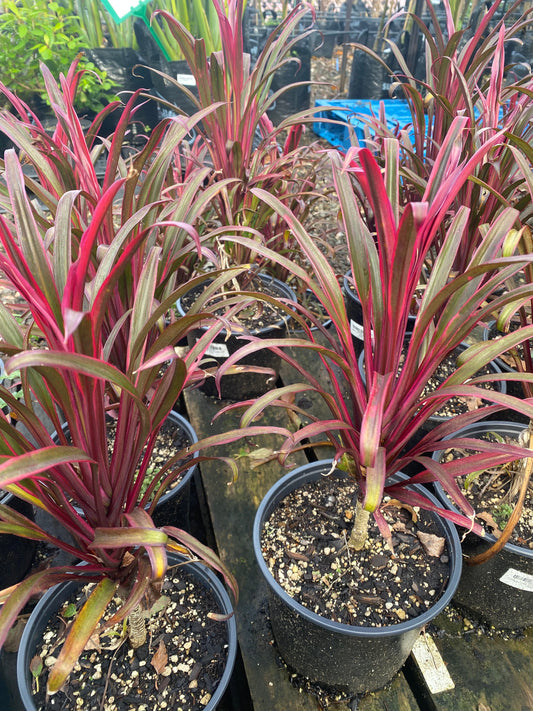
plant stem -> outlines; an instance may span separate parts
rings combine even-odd
[[[361,550],[368,537],[368,529],[370,513],[363,508],[361,502],[358,498],[356,506],[354,526],[349,539],[348,544],[349,548],[356,550]]]
[[[146,633],[146,628],[145,619],[140,605],[137,605],[132,611],[129,616],[129,638],[131,646],[135,649],[141,646],[145,643],[147,634]]]

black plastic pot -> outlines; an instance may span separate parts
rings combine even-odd
[[[176,518],[180,519],[182,527],[187,527],[189,514],[189,491],[192,480],[197,470],[197,464],[193,462],[189,468],[183,473],[178,483],[163,494],[156,505],[154,515],[157,525],[175,524]],[[179,429],[184,433],[190,444],[195,444],[198,440],[196,432],[188,420],[176,411],[171,411],[167,418]],[[54,441],[59,442],[55,431],[51,436]],[[69,431],[66,422],[63,426],[63,432]],[[198,458],[199,453],[197,452],[192,455],[193,460]]]
[[[179,109],[187,115],[195,114],[199,109],[192,101],[174,82],[175,81],[184,86],[196,96],[198,96],[198,92],[194,76],[191,73],[188,63],[184,60],[169,61],[162,58],[159,67],[161,73],[153,72],[153,82],[154,88],[157,94],[178,109]],[[166,107],[160,106],[160,112],[161,118],[175,116],[177,112]]]
[[[451,416],[449,415],[440,415],[436,414],[429,417],[423,428],[423,432],[424,434],[440,424],[449,420]],[[364,348],[359,355],[358,363],[363,382],[365,382],[364,359]],[[507,390],[507,385],[505,381],[501,380],[493,381],[497,387],[495,389],[501,393],[505,394]],[[488,363],[489,368],[496,374],[502,372],[495,360]],[[459,347],[462,351],[466,350],[470,345],[467,343],[462,343]]]
[[[145,61],[131,48],[98,47],[86,49],[84,53],[101,71],[105,71],[108,78],[112,80],[117,87],[113,89],[121,98],[124,103],[128,101],[131,93],[139,89],[150,92],[152,85],[152,79],[150,71],[144,67]],[[141,98],[137,102],[139,106],[135,113],[129,135],[125,140],[132,143],[137,135],[148,133],[158,122],[159,116],[156,102]],[[113,132],[116,128],[122,112],[118,109],[109,115],[104,121],[100,130],[101,135],[106,136]]]
[[[474,615],[480,620],[500,629],[516,629],[533,625],[533,550],[521,547],[508,542],[500,552],[485,563],[473,566],[463,565],[463,572],[457,589],[454,596],[454,602]],[[524,429],[524,425],[512,422],[491,421],[473,424],[462,429],[453,436],[481,437],[484,433],[495,432],[501,435],[515,437]],[[466,535],[461,539],[464,560],[485,552],[496,540],[490,533],[482,538],[475,534],[462,531]],[[435,490],[443,505],[451,510],[457,510],[439,484],[434,484]],[[443,452],[434,452],[433,459],[439,460]]]
[[[316,614],[292,599],[272,576],[261,553],[261,531],[271,513],[290,492],[307,483],[318,479],[331,468],[332,459],[301,466],[284,476],[268,492],[257,511],[253,534],[254,552],[262,574],[268,584],[270,614],[275,640],[280,654],[291,668],[313,681],[347,690],[355,694],[379,689],[389,682],[408,657],[421,629],[443,610],[452,597],[460,577],[461,567],[461,547],[455,527],[445,520],[436,519],[447,541],[450,564],[450,577],[446,589],[434,607],[415,618],[391,626],[375,627],[352,626],[332,621]],[[423,494],[438,503],[425,489]],[[331,476],[345,476],[340,472],[336,471]]]
[[[277,374],[281,363],[280,357],[267,349],[263,349],[241,360],[239,365],[266,368],[275,372],[275,376],[271,373],[249,372],[238,373],[224,376],[221,380],[221,387],[220,398],[238,401],[259,396],[275,387]],[[240,337],[243,333],[232,333],[228,335],[227,330],[223,329],[205,354],[212,363],[220,365],[232,354],[241,348],[245,343]],[[282,338],[286,336],[287,330],[287,318],[281,317],[278,322],[267,327],[251,331],[251,335],[261,338]],[[277,292],[278,297],[293,301],[297,300],[294,293],[286,284],[265,274],[258,274],[259,278]],[[208,377],[200,387],[205,394],[220,397],[213,377]],[[200,327],[191,331],[188,335],[189,346],[193,346],[206,330]],[[185,315],[182,299],[176,305],[179,314]]]
[[[0,590],[14,585],[22,580],[28,572],[32,564],[36,547],[36,541],[9,534],[0,534]],[[0,496],[0,503],[7,506],[32,520],[34,519],[33,505],[18,498],[12,494],[3,492]]]
[[[343,287],[344,297],[347,315],[349,319],[351,332],[356,355],[359,355],[364,347],[362,306],[355,290],[350,287],[350,273],[344,276]],[[409,316],[407,325],[406,334],[412,332],[416,321],[416,316]]]
[[[37,646],[51,617],[79,586],[78,582],[59,584],[47,592],[39,602],[30,616],[22,637],[17,658],[17,680],[21,703],[20,708],[26,711],[37,711],[32,694],[32,675],[30,671],[30,663],[36,652]],[[219,623],[226,625],[228,641],[228,657],[224,672],[209,702],[205,707],[205,711],[214,711],[219,704],[231,678],[237,650],[237,634],[235,617],[231,616],[227,621]],[[219,606],[221,614],[230,614],[232,610],[231,602],[225,588],[212,571],[200,563],[189,562],[186,569],[196,577],[198,585],[211,590]],[[175,565],[186,561],[186,557],[176,553],[168,553],[169,563]]]
[[[290,335],[296,335],[300,336],[304,334],[304,329],[298,327],[299,325],[297,321],[291,320],[288,324],[288,331]],[[313,293],[311,289],[306,289],[305,295],[305,299],[312,302],[319,303]],[[332,321],[329,317],[320,322],[324,328],[328,329],[332,326]],[[315,332],[319,329],[315,326],[311,327],[311,331]]]

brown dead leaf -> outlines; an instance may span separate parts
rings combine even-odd
[[[151,660],[151,663],[155,670],[158,675],[163,673],[168,661],[168,656],[165,644],[164,644],[163,640],[161,640],[158,647]]]
[[[480,702],[478,706],[477,711],[491,711],[490,707]]]
[[[478,397],[469,397],[465,398],[466,404],[468,411],[473,411],[477,410],[482,407],[483,407],[484,403],[483,399]]]
[[[247,458],[249,461],[249,465],[252,470],[270,461],[275,460],[278,456],[279,452],[270,448],[262,447],[245,454],[239,455],[239,458]]]
[[[423,547],[428,555],[435,557],[439,557],[443,554],[445,546],[445,538],[437,535],[418,531],[417,535]]]
[[[411,514],[412,520],[416,523],[418,519],[418,515],[416,510],[411,506],[407,504],[401,502],[395,499],[390,499],[389,501],[385,502],[383,506],[384,508],[388,506],[394,507],[401,508],[407,511]]]
[[[501,535],[501,531],[497,523],[493,517],[489,512],[482,512],[478,514],[477,513],[476,517],[484,522],[492,529],[492,533],[497,540]]]
[[[85,650],[95,650],[99,652],[101,651],[100,636],[99,632],[95,631],[90,637],[85,646]]]

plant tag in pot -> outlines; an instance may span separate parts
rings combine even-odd
[[[193,75],[189,74],[185,74],[179,73],[177,75],[177,81],[181,84],[185,86],[196,86],[196,81]]]

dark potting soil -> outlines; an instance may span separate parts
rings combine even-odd
[[[188,435],[177,423],[167,418],[163,424],[157,436],[155,446],[149,464],[146,476],[141,489],[141,495],[145,493],[148,487],[153,480],[155,474],[168,462],[171,457],[192,444]],[[110,456],[112,455],[114,438],[116,431],[116,421],[112,420],[107,424],[108,446],[108,451]],[[169,487],[171,489],[176,487],[183,477],[187,470],[185,469],[177,474],[175,479],[171,483]],[[182,464],[188,460],[192,463],[193,459],[192,456],[182,461],[178,462],[174,468],[178,469]]]
[[[525,462],[519,460],[489,470],[478,472],[471,476],[458,478],[458,482],[462,482],[463,492],[476,511],[476,519],[485,529],[489,533],[498,538],[503,530],[516,504],[518,497],[518,486],[516,482],[516,478]],[[533,549],[533,495],[531,480],[524,504],[521,516],[511,535],[510,542],[518,546]],[[455,449],[444,452],[445,462],[472,453],[468,450],[461,451]],[[502,441],[499,434],[488,432],[483,438],[495,442]],[[505,435],[503,439],[505,443],[520,446],[517,440]]]
[[[85,650],[62,691],[45,700],[47,665],[57,656],[70,616],[67,602],[43,634],[43,646],[36,652],[43,662],[43,671],[34,683],[35,701],[39,711],[72,711],[80,709],[87,711],[156,711],[163,709],[178,711],[198,711],[204,709],[218,685],[226,664],[228,642],[225,623],[208,618],[209,613],[220,613],[216,600],[209,590],[198,584],[184,565],[170,569],[162,592],[169,603],[148,620],[149,630],[147,643],[133,651],[124,635],[122,623],[92,639],[94,648]],[[85,598],[84,588],[80,593],[75,603],[78,607]]]
[[[270,327],[274,327],[282,321],[287,321],[288,317],[284,310],[266,302],[258,300],[251,302],[243,302],[243,308],[232,318],[237,329],[250,332],[257,331]],[[276,298],[283,298],[276,286],[268,281],[265,281],[255,276],[251,281],[242,286],[243,291],[255,292]],[[200,294],[206,289],[202,283],[184,295],[182,299],[183,310],[187,312],[193,305]],[[224,315],[227,307],[222,307],[214,313],[218,315]],[[228,284],[228,293],[234,289]],[[216,297],[216,301],[222,301],[222,296]]]
[[[361,552],[348,549],[346,543],[351,530],[357,490],[353,482],[324,477],[293,492],[280,503],[265,526],[261,542],[263,556],[273,576],[291,597],[307,608],[324,617],[349,625],[384,626],[417,617],[431,607],[444,591],[449,575],[449,558],[444,539],[437,524],[423,511],[415,512],[392,501],[384,508],[384,514],[392,529],[393,553],[382,538],[375,523],[371,523],[369,540]]]

